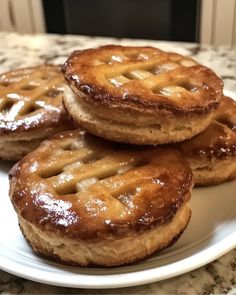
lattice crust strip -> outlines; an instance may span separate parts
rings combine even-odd
[[[175,53],[167,52],[151,47],[133,47],[113,45],[109,45],[91,49],[72,52],[67,61],[62,68],[66,78],[73,86],[74,92],[83,93],[104,103],[122,108],[128,106],[129,108],[143,106],[147,108],[152,106],[154,109],[165,110],[169,112],[187,113],[199,112],[206,113],[213,109],[220,101],[222,97],[222,90],[223,86],[222,81],[211,69],[199,64],[191,58]]]
[[[40,67],[22,69],[4,74],[0,76],[0,119],[11,120],[18,120],[43,111],[44,109],[55,110],[61,103],[62,96],[64,89],[64,79],[57,66],[42,66]]]
[[[108,197],[113,198],[123,198],[125,193],[131,193],[135,195],[135,191],[137,187],[138,172],[144,167],[150,166],[150,169],[144,169],[142,172],[142,178],[149,182],[153,176],[152,163],[155,162],[153,150],[148,151],[135,151],[130,152],[126,150],[116,150],[111,146],[101,141],[94,141],[88,142],[88,140],[83,138],[77,138],[75,143],[75,139],[68,139],[61,143],[57,143],[57,148],[49,155],[50,159],[39,172],[39,176],[51,187],[53,187],[55,193],[60,195],[75,194],[79,197],[84,197],[84,192],[101,191]]]
[[[178,78],[178,75],[171,75],[167,72],[174,72],[176,68],[186,67],[190,67],[196,65],[195,61],[186,59],[184,60],[180,60],[179,63],[175,62],[161,63],[150,64],[147,68],[139,69],[132,69],[124,70],[117,75],[109,78],[108,81],[116,87],[120,87],[125,86],[135,80],[139,80],[139,84],[148,89],[152,91],[153,94],[161,94],[169,96],[186,91],[196,92],[198,89],[198,87],[188,82],[188,77],[184,77],[185,84],[189,84],[186,89],[183,85],[183,77]]]

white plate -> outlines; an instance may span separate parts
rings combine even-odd
[[[113,268],[86,268],[65,266],[40,258],[33,253],[31,249],[25,241],[18,227],[16,215],[12,207],[8,197],[8,182],[7,175],[10,165],[0,161],[0,181],[1,195],[0,218],[0,268],[16,275],[39,282],[61,286],[87,288],[110,288],[121,287],[144,284],[155,281],[166,279],[189,271],[199,267],[219,257],[236,246],[236,181],[231,182],[212,187],[195,189],[191,200],[192,216],[189,226],[177,243],[170,248],[142,262],[128,266]],[[227,92],[227,94],[236,97],[231,93]]]

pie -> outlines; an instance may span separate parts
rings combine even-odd
[[[188,225],[191,213],[188,205],[193,184],[191,171],[178,149],[172,148],[129,146],[106,141],[80,130],[75,130],[57,134],[51,139],[45,141],[34,151],[26,156],[14,166],[10,172],[10,196],[15,209],[18,215],[20,227],[24,235],[36,252],[42,255],[56,259],[69,264],[113,266],[134,262],[166,247],[174,243]]]
[[[64,103],[67,111],[77,125],[96,135],[113,141],[136,144],[159,144],[177,142],[190,138],[206,129],[209,124],[216,109],[221,101],[223,84],[221,79],[210,69],[199,64],[191,58],[174,53],[165,52],[159,49],[151,47],[125,47],[113,45],[80,51],[74,51],[68,58],[62,69],[69,86],[65,89]]]
[[[15,70],[0,75],[0,159],[13,160],[18,160],[23,156],[38,146],[41,141],[50,136],[63,130],[72,129],[73,124],[69,120],[62,104],[62,101],[65,83],[64,78],[60,71],[58,66],[50,65],[44,65],[40,66]]]
[[[216,112],[213,120],[209,127],[202,133],[187,141],[179,144],[180,148],[189,164],[191,166],[194,177],[194,181],[196,185],[209,185],[218,184],[228,180],[236,179],[236,102],[228,97],[224,96],[219,107]]]

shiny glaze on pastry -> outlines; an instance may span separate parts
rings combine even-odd
[[[10,175],[10,195],[17,213],[23,218],[41,229],[54,232],[65,237],[87,240],[97,240],[109,237],[121,237],[130,233],[139,232],[150,229],[155,225],[162,225],[171,221],[177,212],[189,199],[192,186],[192,174],[184,159],[176,148],[149,148],[123,145],[105,141],[82,131],[77,130],[56,135],[53,139],[45,141],[38,149],[28,155],[12,168]]]
[[[97,48],[80,51],[75,51],[71,54],[62,68],[62,71],[73,90],[80,96],[84,94],[84,100],[91,100],[96,104],[100,104],[109,108],[140,110],[144,112],[155,112],[168,113],[177,115],[196,114],[205,114],[210,112],[218,106],[221,100],[223,84],[221,79],[210,69],[199,64],[191,58],[174,53],[165,52],[159,49],[151,47],[125,47],[114,45],[108,45]]]
[[[64,79],[59,70],[58,66],[50,65],[44,65],[40,66],[14,70],[0,75],[0,136],[13,136],[20,137],[26,133],[33,131],[42,130],[46,133],[53,133],[52,128],[57,127],[62,127],[61,130],[69,129],[67,128],[72,125],[68,120],[62,104],[62,100],[64,88]]]

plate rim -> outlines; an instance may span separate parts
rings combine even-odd
[[[32,272],[32,268],[18,263],[0,256],[2,261],[0,267],[3,270],[17,276],[37,282],[47,284],[63,287],[101,289],[128,287],[142,285],[163,280],[183,274],[191,271],[209,263],[220,257],[236,247],[236,231],[235,231],[217,243],[207,248],[188,257],[166,265],[154,268],[138,271],[121,274],[113,274],[111,275],[107,274],[102,276],[103,280],[107,282],[103,284],[100,283],[101,279],[100,275],[75,274],[65,278],[64,282],[60,279],[64,275],[50,272],[36,269]],[[74,277],[82,278],[79,282],[74,283]],[[47,279],[42,278],[41,274],[48,274]],[[160,274],[154,272],[158,269],[164,273]],[[207,257],[202,260],[202,256]]]
[[[82,274],[77,273],[70,276],[63,277],[65,280],[60,280],[64,273],[57,273],[33,268],[27,265],[23,265],[15,261],[0,254],[0,269],[7,272],[22,278],[41,283],[53,285],[62,287],[83,288],[96,289],[119,288],[142,285],[163,280],[183,274],[191,271],[209,263],[220,257],[236,247],[236,230],[221,240],[220,241],[194,254],[169,264],[158,267],[136,271],[132,271],[126,273],[98,275]],[[236,93],[228,90],[224,90],[224,94],[231,97],[236,100]],[[74,280],[75,276],[78,277],[76,281]],[[0,243],[0,250],[1,248],[1,241]]]

